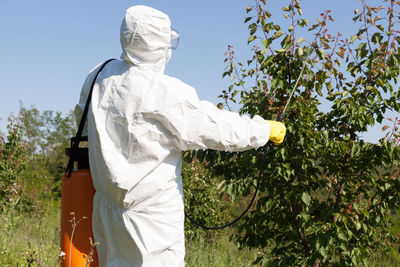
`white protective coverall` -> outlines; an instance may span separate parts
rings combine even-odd
[[[90,168],[96,193],[94,197],[92,225],[98,253],[100,266],[118,267],[133,266],[184,266],[184,211],[181,172],[181,152],[185,150],[210,149],[233,151],[241,151],[262,146],[268,141],[270,133],[270,124],[257,115],[252,119],[233,112],[220,110],[210,102],[200,101],[194,89],[177,79],[163,74],[165,66],[171,56],[171,22],[166,14],[147,6],[133,6],[127,10],[125,18],[122,23],[120,37],[123,52],[120,60],[111,61],[100,74],[94,87],[86,128],[88,132]],[[85,105],[90,85],[99,66],[88,75],[83,87],[79,103],[75,110],[76,117],[80,118]]]

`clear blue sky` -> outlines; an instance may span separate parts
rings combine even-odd
[[[234,45],[237,54],[246,57],[250,48],[247,44],[248,30],[243,21],[246,15],[245,8],[250,4],[254,4],[253,0],[181,1],[151,0],[144,1],[70,0],[66,1],[44,0],[0,0],[0,31],[1,35],[0,50],[0,93],[0,131],[4,132],[8,114],[18,112],[19,100],[26,106],[34,105],[41,110],[52,110],[66,112],[72,109],[78,100],[82,83],[90,69],[107,58],[119,58],[121,51],[119,41],[119,26],[127,8],[133,5],[140,4],[151,6],[170,15],[173,27],[181,34],[180,47],[174,52],[165,72],[195,87],[201,99],[205,99],[214,103],[218,102],[217,95],[230,83],[220,77],[225,67],[223,59],[228,44]],[[353,10],[359,7],[360,2],[356,0],[307,0],[301,2],[305,16],[313,23],[321,10],[331,9],[336,21],[329,27],[332,31],[350,34],[351,30]],[[288,1],[269,0],[270,6],[275,19],[284,21],[280,8]],[[376,141],[380,135],[379,126],[366,136],[367,140]]]

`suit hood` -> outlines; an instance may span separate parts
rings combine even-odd
[[[147,68],[159,72],[163,72],[168,61],[171,55],[171,36],[172,32],[171,27],[171,22],[168,16],[162,12],[153,8],[141,5],[137,5],[127,9],[125,17],[122,22],[120,30],[120,39],[123,52],[120,58],[129,64]]]

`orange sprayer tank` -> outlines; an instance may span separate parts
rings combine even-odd
[[[94,242],[92,230],[92,215],[94,190],[91,176],[89,168],[88,149],[79,147],[80,141],[88,141],[88,137],[82,135],[88,111],[94,85],[98,75],[107,64],[114,59],[109,59],[102,64],[98,70],[92,82],[76,135],[75,137],[71,138],[71,149],[65,150],[70,157],[68,164],[67,170],[62,179],[61,226],[61,237],[60,239],[61,251],[65,253],[64,259],[61,259],[61,267],[68,266],[74,267],[87,266],[93,267],[98,266],[96,247],[91,246],[90,239]],[[74,164],[77,160],[78,166],[78,170],[73,170]],[[86,264],[93,259],[93,262]]]
[[[62,179],[61,221],[61,232],[60,241],[61,251],[65,253],[65,256],[61,257],[60,266],[64,267],[76,267],[87,266],[94,267],[98,266],[97,253],[95,247],[91,246],[90,238],[94,244],[92,229],[92,218],[93,198],[95,191],[93,186],[92,179],[86,157],[83,161],[78,159],[78,168],[73,171],[69,178],[65,173]],[[80,148],[79,154],[87,154],[87,150]],[[87,264],[92,258],[94,260],[89,264]],[[75,221],[75,228],[73,226]],[[71,265],[69,264],[71,260]]]

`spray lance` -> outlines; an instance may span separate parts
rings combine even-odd
[[[265,146],[265,150],[263,154],[256,182],[256,186],[253,194],[245,210],[237,217],[231,221],[225,224],[218,226],[207,226],[201,223],[196,220],[189,214],[185,210],[185,215],[188,220],[194,224],[206,230],[220,230],[228,227],[234,224],[247,214],[254,202],[259,189],[260,182],[262,177],[262,174],[264,170],[266,157],[270,150],[274,146],[273,142],[269,141]],[[296,89],[303,74],[309,55],[308,53],[304,53],[303,58],[303,62],[301,70],[299,75],[291,92],[283,110],[279,115],[276,120],[280,122],[283,120],[285,113]],[[313,42],[312,46],[316,46]]]

